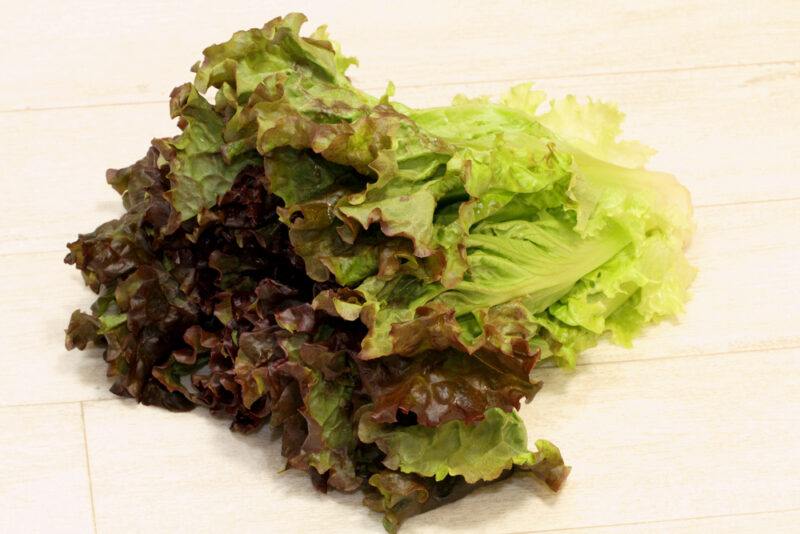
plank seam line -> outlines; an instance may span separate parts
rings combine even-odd
[[[91,506],[93,528],[94,534],[97,534],[97,526],[95,505],[92,476],[88,441],[85,418],[84,402],[80,402],[80,408],[81,422],[83,434],[85,458],[89,488],[89,494]]]
[[[0,405],[0,410],[19,408],[37,407],[56,406],[87,403],[104,402],[123,399],[121,397],[115,396],[113,397],[90,399],[73,400],[57,401],[34,402],[14,404]]]
[[[786,346],[779,347],[761,348],[757,347],[710,352],[689,353],[670,355],[661,357],[643,358],[635,358],[620,360],[599,361],[595,362],[589,361],[581,363],[577,363],[575,367],[584,367],[602,365],[620,364],[640,362],[650,362],[691,358],[708,357],[744,354],[758,352],[773,352],[795,350],[800,348],[800,345],[794,343]],[[627,350],[622,347],[621,350]]]
[[[761,515],[776,514],[791,512],[800,511],[800,508],[793,508],[736,513],[728,514],[715,514],[711,515],[666,519],[645,521],[627,522],[611,524],[603,524],[573,527],[537,530],[515,531],[504,534],[528,534],[554,532],[571,531],[579,530],[580,531],[591,529],[620,527],[625,526],[648,525],[671,523],[683,521],[701,520],[708,519],[718,519],[730,517],[737,517]]]
[[[647,69],[624,71],[598,72],[579,74],[531,76],[499,79],[459,81],[449,81],[424,84],[396,84],[396,89],[413,89],[455,86],[467,86],[496,83],[516,83],[529,81],[561,79],[576,79],[609,76],[622,76],[642,74],[676,73],[685,72],[757,67],[780,66],[792,66],[800,64],[800,59],[786,59],[781,60],[747,63],[737,63],[709,65],[702,65],[687,67],[668,67],[660,69]],[[105,107],[149,105],[154,104],[162,104],[166,103],[166,99],[153,100],[79,104],[58,106],[49,106],[0,109],[0,114],[78,109],[85,109]],[[365,85],[362,90],[369,91],[382,91],[386,85]]]
[[[590,78],[608,76],[622,76],[642,74],[652,74],[716,70],[756,67],[779,66],[792,66],[800,64],[800,59],[784,59],[768,61],[747,63],[728,63],[692,66],[686,67],[667,67],[655,69],[646,69],[590,72],[581,74],[551,75],[524,77],[516,77],[484,80],[456,81],[402,85],[404,84],[396,84],[396,89],[409,88],[418,88],[501,83],[510,83],[541,80]],[[364,90],[383,90],[385,86],[365,86]]]
[[[746,200],[725,202],[708,204],[696,205],[692,206],[696,209],[704,209],[743,205],[766,204],[784,202],[792,202],[800,200],[800,197],[789,197],[787,198],[777,198],[754,200]]]

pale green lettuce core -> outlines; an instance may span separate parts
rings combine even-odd
[[[545,97],[528,86],[516,86],[496,105],[484,99],[457,98],[451,107],[406,111],[416,123],[457,148],[445,171],[460,176],[466,198],[460,205],[441,208],[434,219],[441,243],[461,245],[467,263],[452,283],[445,275],[440,286],[417,282],[420,287],[408,292],[414,281],[402,283],[404,293],[414,296],[393,301],[386,291],[387,283],[367,280],[360,286],[376,318],[371,338],[366,341],[369,358],[391,351],[387,323],[413,320],[416,307],[438,301],[452,307],[464,327],[460,336],[467,345],[484,335],[488,323],[513,315],[517,333],[521,328],[530,333],[529,342],[566,365],[573,366],[578,352],[596,343],[603,334],[610,333],[615,341],[627,345],[644,324],[679,313],[688,297],[687,289],[695,274],[682,253],[692,231],[691,206],[687,192],[671,175],[644,170],[643,166],[653,150],[635,142],[617,142],[623,115],[612,105],[594,102],[581,104],[573,97],[551,102],[548,112],[535,114]]]

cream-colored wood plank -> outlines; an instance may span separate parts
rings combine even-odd
[[[761,534],[765,533],[776,534],[795,534],[800,524],[800,510],[750,514],[741,514],[729,516],[678,520],[672,521],[642,523],[583,529],[555,530],[547,531],[551,534],[575,534],[575,532],[586,532],[590,534],[706,534],[710,533],[719,534]],[[531,534],[539,531],[533,530],[514,534]]]
[[[101,223],[119,216],[123,210],[120,196],[105,182],[105,171],[110,167],[124,167],[138,160],[147,152],[152,138],[174,135],[179,131],[169,117],[167,100],[162,104],[57,110],[8,114],[0,114],[0,128],[5,154],[0,160],[0,194],[9,201],[0,214],[0,253],[64,250],[65,243],[76,238],[78,233],[88,233]]]
[[[569,76],[611,72],[642,71],[799,60],[800,12],[791,0],[762,3],[752,0],[731,4],[722,0],[706,2],[661,0],[646,2],[486,2],[478,0],[414,1],[393,3],[297,1],[253,2],[218,2],[206,0],[190,4],[151,0],[136,2],[86,0],[60,4],[40,0],[5,5],[0,30],[0,61],[15,80],[0,87],[0,110],[160,100],[176,85],[189,78],[188,68],[198,59],[204,46],[227,39],[236,30],[259,26],[267,20],[292,10],[304,10],[311,19],[309,31],[318,24],[328,23],[334,38],[342,42],[346,53],[358,56],[362,65],[352,76],[364,88],[382,88],[390,78],[400,87],[457,82]]]
[[[93,529],[92,508],[80,405],[76,403],[48,406],[0,408],[0,520],[0,532],[44,533],[61,532],[90,533]],[[26,377],[28,388],[41,387],[36,376]]]
[[[796,484],[800,469],[800,349],[782,351],[588,366],[571,375],[555,368],[539,374],[546,386],[532,404],[520,410],[531,438],[548,438],[558,445],[573,470],[561,492],[556,495],[524,478],[478,492],[471,497],[409,522],[407,532],[432,533],[444,525],[453,530],[481,533],[574,528],[800,508],[800,485]]]
[[[468,498],[409,521],[402,532],[409,534],[455,531],[482,533],[533,531],[759,512],[800,507],[800,487],[793,483],[800,475],[800,350],[588,366],[572,374],[555,369],[541,373],[546,385],[533,404],[521,410],[532,438],[547,437],[560,446],[573,471],[562,492],[556,495],[523,477],[480,490]],[[357,497],[314,493],[305,477],[294,472],[276,473],[282,466],[278,444],[263,434],[245,437],[229,435],[225,424],[202,413],[176,414],[123,401],[86,404],[86,420],[99,532],[111,532],[123,524],[129,532],[212,532],[224,525],[226,530],[288,532],[321,530],[336,532],[380,531],[378,516],[360,507]],[[174,510],[204,510],[199,513],[178,514]]]
[[[106,363],[102,360],[100,349],[68,352],[64,346],[64,332],[72,312],[76,308],[88,309],[93,295],[84,285],[80,275],[75,269],[62,263],[62,252],[36,254],[0,256],[0,293],[3,299],[3,310],[0,315],[3,326],[3,354],[0,367],[0,406],[47,403],[108,398],[113,396],[108,390],[110,385],[105,376]]]
[[[314,532],[381,532],[380,516],[360,507],[360,495],[322,494],[315,492],[305,474],[294,470],[282,472],[284,461],[280,455],[280,442],[271,438],[268,431],[248,436],[235,435],[228,430],[228,423],[199,410],[184,414],[138,405],[128,400],[86,403],[86,425],[92,474],[98,532],[102,534],[117,532],[121,529],[128,533],[270,532],[275,533]]]
[[[691,73],[660,73],[552,80],[539,84],[557,95],[569,91],[617,101],[629,115],[629,134],[661,150],[651,167],[674,172],[692,193],[696,205],[800,197],[800,180],[796,180],[797,166],[795,155],[800,152],[800,135],[794,125],[800,124],[800,86],[795,69],[775,66],[721,69]],[[5,139],[1,145],[6,154],[0,160],[0,195],[9,200],[0,214],[0,253],[56,250],[80,232],[88,232],[107,219],[117,216],[122,208],[118,196],[104,181],[105,168],[129,165],[144,154],[152,137],[170,135],[177,130],[169,119],[166,101],[156,104],[0,114],[0,133]],[[446,102],[457,92],[501,94],[509,84],[477,84],[400,91],[398,98],[419,105],[437,105]]]

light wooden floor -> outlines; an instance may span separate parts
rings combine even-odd
[[[617,101],[628,116],[626,134],[660,149],[652,167],[676,173],[693,194],[698,229],[689,255],[699,270],[693,298],[680,322],[651,328],[631,351],[604,345],[586,354],[576,373],[544,369],[545,389],[522,413],[532,437],[553,439],[574,469],[561,494],[554,496],[524,480],[511,480],[406,523],[405,534],[441,532],[523,533],[585,530],[596,533],[673,532],[798,532],[800,521],[800,11],[796,1],[499,2],[477,1],[349,2],[190,2],[140,1],[4,2],[0,22],[0,297],[0,532],[381,532],[379,517],[360,506],[357,496],[318,496],[298,472],[280,473],[279,445],[265,433],[244,438],[227,432],[226,424],[199,412],[175,415],[112,397],[97,353],[66,353],[62,334],[70,311],[92,301],[77,272],[61,264],[66,241],[121,212],[119,197],[103,182],[106,167],[128,165],[143,154],[151,138],[174,132],[166,104],[170,88],[190,78],[189,68],[204,46],[293,9],[305,10],[314,25],[327,21],[334,37],[362,62],[352,76],[360,86],[379,93],[390,78],[398,86],[397,99],[412,105],[443,104],[456,92],[497,94],[513,82],[531,80],[557,97],[568,92]]]

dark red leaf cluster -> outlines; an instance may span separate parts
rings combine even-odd
[[[349,426],[341,435],[354,434],[353,412],[364,404],[373,403],[375,422],[434,426],[456,419],[474,423],[491,406],[511,410],[536,393],[537,385],[487,367],[477,359],[454,350],[423,353],[413,358],[397,356],[366,362],[357,357],[366,328],[361,322],[343,320],[323,305],[314,310],[310,302],[323,290],[332,290],[343,298],[357,299],[357,293],[333,282],[316,283],[307,276],[302,259],[293,251],[287,227],[277,219],[282,202],[268,191],[268,179],[261,168],[248,167],[239,174],[231,189],[212,207],[183,222],[167,199],[169,168],[152,148],[143,159],[125,169],[108,171],[108,182],[122,195],[126,213],[71,242],[65,261],[80,269],[88,286],[99,295],[90,313],[75,311],[67,329],[66,347],[83,349],[91,343],[103,347],[114,394],[180,412],[201,406],[232,419],[232,430],[250,433],[268,422],[283,433],[282,449],[289,466],[308,470],[315,486],[324,491],[330,486],[346,491],[368,486],[366,479],[381,471],[382,452],[355,439],[334,441],[309,407],[311,390],[322,382],[347,393],[342,411]]]

